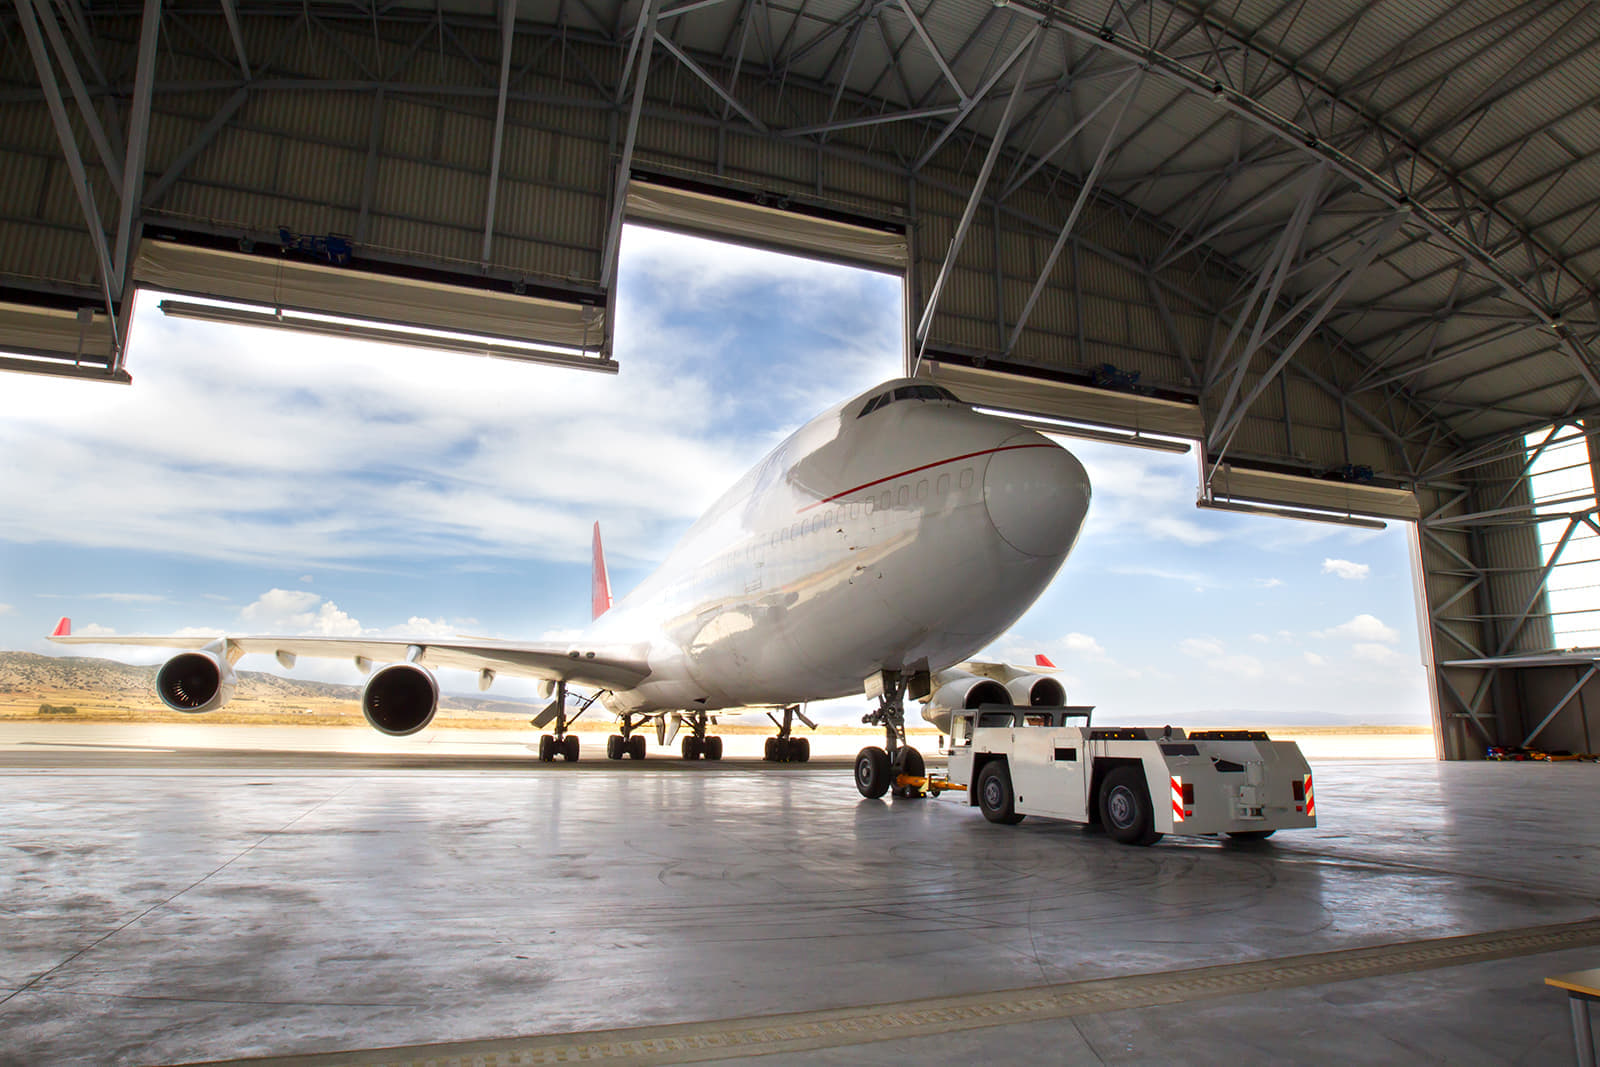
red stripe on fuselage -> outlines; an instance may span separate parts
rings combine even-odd
[[[866,489],[907,476],[941,466],[1008,451],[1039,448],[1052,448],[1059,447],[1047,441],[1027,444],[1003,446],[957,456],[901,471],[851,488],[822,499],[798,509],[797,513],[803,513],[812,509],[835,501]]]

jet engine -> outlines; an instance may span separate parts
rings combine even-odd
[[[1019,706],[1042,707],[1055,707],[1064,706],[1066,702],[1065,688],[1056,678],[1040,675],[1025,675],[1013,679],[1006,684],[1006,688],[1013,702]]]
[[[1006,687],[998,681],[959,671],[944,671],[934,676],[935,689],[923,709],[923,718],[944,734],[950,734],[954,711],[974,710],[985,704],[1012,705],[1013,699]]]
[[[436,679],[428,670],[411,663],[399,663],[385,666],[374,673],[364,687],[361,704],[364,716],[371,726],[382,733],[393,736],[407,736],[421,731],[430,724],[437,710],[439,691]]]
[[[231,699],[237,683],[236,675],[226,660],[211,651],[183,651],[165,662],[157,672],[156,687],[160,699],[171,709],[187,713],[200,713],[219,709]]]

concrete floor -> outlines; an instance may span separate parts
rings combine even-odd
[[[761,1017],[1036,987],[1593,919],[1600,915],[1600,765],[1318,762],[1319,826],[1252,849],[1170,837],[1151,849],[1125,848],[1069,825],[1035,820],[997,828],[955,800],[861,801],[844,766],[559,764],[464,756],[398,767],[351,757],[8,746],[0,739],[0,1063],[149,1063],[297,1054]],[[781,1054],[786,1063],[1007,1059],[1124,1062],[1390,1061],[1563,1062],[1571,1057],[1566,1000],[1542,976],[1600,965],[1600,936],[1445,968],[1396,963],[1397,972],[1226,996],[1190,991],[1168,1006],[979,1027],[971,1023],[874,1044],[872,1033]]]

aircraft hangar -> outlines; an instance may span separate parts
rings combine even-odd
[[[1493,747],[1594,752],[1600,744],[1600,672],[1594,616],[1553,604],[1550,591],[1600,524],[1594,492],[1600,448],[1600,196],[1600,10],[1564,0],[1198,1],[1180,0],[432,0],[13,0],[0,22],[0,370],[81,378],[84,390],[138,378],[128,324],[135,290],[168,292],[167,313],[376,338],[617,373],[611,346],[620,229],[627,219],[895,272],[905,277],[907,369],[982,404],[1135,444],[1184,437],[1200,444],[1199,505],[1335,522],[1411,524],[1439,758],[1476,761]],[[1543,452],[1576,442],[1588,460],[1576,490],[1538,500],[1528,474]]]

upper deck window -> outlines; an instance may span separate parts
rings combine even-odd
[[[869,399],[858,414],[858,418],[895,402],[912,399],[945,401],[959,403],[958,397],[942,387],[922,384],[912,384],[897,387]]]

